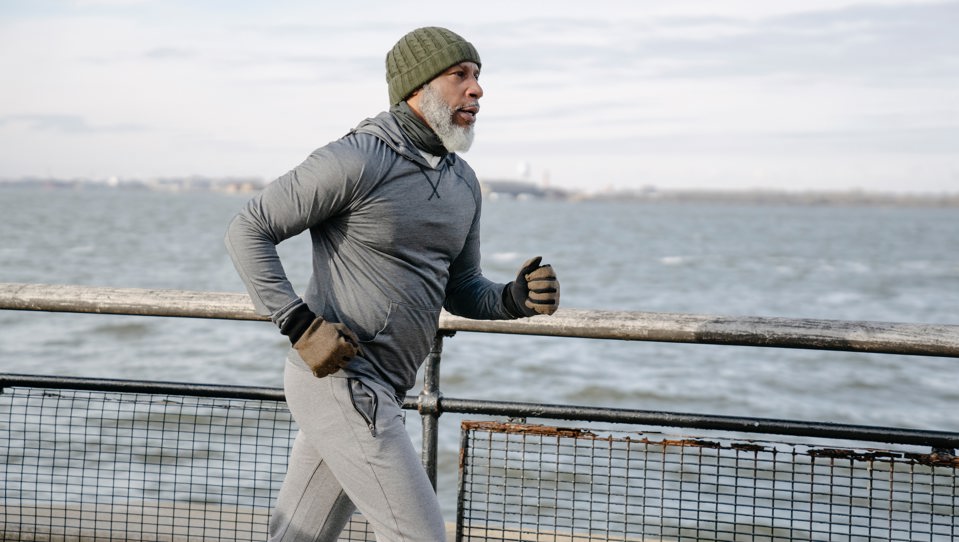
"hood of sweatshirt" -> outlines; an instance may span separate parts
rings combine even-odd
[[[402,156],[426,168],[433,169],[421,152],[404,132],[398,121],[390,112],[384,111],[374,117],[363,120],[350,133],[364,133],[372,135],[382,140],[395,151]],[[451,153],[442,158],[441,163],[448,163],[455,154]]]

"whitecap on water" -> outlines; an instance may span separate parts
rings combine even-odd
[[[665,256],[658,259],[658,260],[662,265],[673,266],[677,266],[686,264],[689,260],[688,258],[681,256]]]
[[[490,257],[494,262],[501,263],[507,263],[519,259],[520,255],[516,252],[498,252],[491,255]]]

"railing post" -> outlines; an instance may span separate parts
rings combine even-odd
[[[435,491],[437,486],[437,466],[438,420],[442,413],[441,404],[442,394],[440,390],[440,365],[444,336],[452,336],[453,332],[438,331],[434,337],[433,345],[424,365],[424,381],[422,390],[417,399],[417,407],[422,419],[422,462]]]

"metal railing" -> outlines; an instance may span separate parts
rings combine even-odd
[[[689,314],[561,309],[551,317],[503,321],[472,320],[441,313],[439,330],[447,332],[482,332],[581,338],[827,350],[927,356],[959,357],[959,325],[945,325],[768,317],[699,315]],[[248,320],[269,320],[256,314],[246,294],[12,283],[0,283],[0,309]]]
[[[852,321],[572,310],[563,308],[551,317],[509,321],[474,321],[442,313],[439,331],[424,369],[424,383],[419,397],[408,397],[403,408],[418,410],[423,420],[423,464],[436,486],[438,419],[444,413],[477,414],[508,417],[512,419],[531,418],[621,423],[649,426],[856,441],[927,447],[926,455],[942,458],[953,472],[957,465],[949,460],[959,446],[959,433],[741,417],[699,415],[664,412],[447,398],[441,394],[439,372],[444,336],[460,331],[564,337],[827,350],[930,356],[959,357],[959,326]],[[267,320],[255,314],[246,294],[0,283],[0,309],[244,320]],[[249,388],[216,388],[192,387],[190,395],[206,393],[228,397],[250,393]],[[282,400],[281,390],[259,391],[253,395],[273,394],[272,400]],[[148,383],[116,383],[137,392]]]

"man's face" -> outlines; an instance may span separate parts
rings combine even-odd
[[[473,128],[479,109],[478,99],[484,94],[478,82],[479,68],[474,62],[463,62],[447,69],[422,88],[416,91],[408,101],[411,108],[430,125],[450,152],[465,152],[471,145],[473,137]]]
[[[481,69],[475,63],[467,61],[450,67],[432,80],[429,84],[449,106],[454,111],[453,122],[459,126],[472,126],[475,122],[479,107],[478,99],[483,96],[483,91],[478,81]]]

